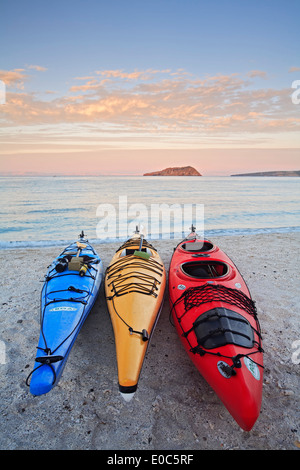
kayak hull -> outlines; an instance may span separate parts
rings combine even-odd
[[[169,277],[169,297],[173,320],[184,347],[190,358],[201,374],[214,390],[230,413],[242,429],[249,431],[253,426],[259,416],[262,398],[263,364],[263,354],[260,330],[255,307],[246,283],[234,264],[224,252],[207,240],[201,240],[193,233],[176,247],[170,264]]]
[[[106,271],[105,280],[105,293],[109,312],[114,332],[118,373],[119,391],[126,397],[132,397],[137,388],[139,378],[149,343],[159,317],[163,303],[166,281],[165,269],[158,253],[145,239],[143,243],[143,250],[148,251],[149,258],[133,254],[139,251],[140,237],[136,236],[130,239],[118,249]]]
[[[87,261],[88,268],[84,275],[80,276],[79,271],[73,270],[71,263],[61,272],[57,272],[56,265],[67,259],[77,258],[78,248],[76,241],[68,246],[53,262],[48,270],[41,294],[41,315],[40,336],[38,344],[36,358],[30,381],[30,392],[34,395],[41,395],[49,392],[59,381],[74,343],[83,324],[91,310],[97,297],[103,276],[103,263],[98,255],[87,241],[83,240],[85,246],[80,252],[80,258]]]

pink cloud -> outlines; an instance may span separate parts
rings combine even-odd
[[[75,85],[70,88],[70,92],[85,91],[93,90],[97,89],[102,86],[105,81],[103,81],[103,80],[99,82],[98,80],[93,79],[87,81],[86,84],[82,85]]]
[[[48,70],[47,68],[42,66],[36,65],[29,65],[28,68],[31,69],[38,71],[42,71],[43,72]]]
[[[289,73],[297,72],[300,71],[300,67],[292,67],[289,69]]]
[[[52,126],[75,125],[80,139],[80,128],[84,137],[89,133],[95,134],[95,124],[98,133],[105,133],[112,145],[127,145],[127,141],[138,142],[169,142],[174,146],[183,142],[200,145],[207,139],[214,141],[219,135],[227,141],[244,142],[246,136],[254,136],[255,142],[262,133],[278,138],[279,133],[299,131],[300,125],[297,106],[291,105],[290,90],[265,88],[251,90],[249,76],[257,71],[252,71],[244,78],[236,74],[208,76],[200,78],[179,70],[175,73],[167,69],[126,72],[117,69],[98,71],[98,78],[90,76],[75,77],[83,83],[70,86],[69,93],[63,97],[57,96],[51,100],[43,100],[33,93],[8,91],[6,105],[0,108],[2,128],[6,128],[8,133],[11,126],[38,126],[48,124]],[[25,73],[16,69],[12,71],[0,71],[0,79],[4,76],[13,87],[23,85],[28,78]],[[63,135],[64,140],[68,141],[68,136]]]
[[[104,76],[110,78],[132,79],[137,79],[144,75],[145,72],[139,71],[138,71],[127,73],[122,70],[102,70],[104,71],[99,70],[101,71],[96,71],[96,74]]]
[[[95,72],[96,74],[104,76],[110,78],[130,80],[148,80],[151,76],[159,74],[170,74],[172,70],[168,69],[160,70],[150,69],[146,69],[148,70],[140,71],[136,70],[133,72],[125,72],[122,70],[99,70]]]
[[[258,77],[263,79],[267,79],[267,73],[263,71],[257,70],[253,70],[249,72],[248,71],[247,76],[251,77],[249,78],[254,78]]]
[[[24,69],[16,69],[12,70],[0,70],[0,80],[2,80],[6,85],[7,86],[12,87],[23,88],[24,84],[24,82],[28,79],[28,75],[24,74]]]

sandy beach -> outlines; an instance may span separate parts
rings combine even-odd
[[[265,371],[261,414],[251,432],[242,431],[224,407],[219,399],[193,366],[184,350],[174,327],[170,324],[168,296],[147,352],[136,394],[131,403],[124,403],[118,391],[117,370],[113,332],[102,288],[95,305],[78,336],[59,384],[49,394],[37,397],[31,395],[25,381],[33,366],[39,333],[39,307],[42,284],[48,266],[64,247],[9,250],[2,250],[0,336],[2,349],[0,366],[1,376],[1,390],[0,449],[19,450],[39,449],[74,450],[206,450],[236,449],[295,450],[300,447],[300,428],[299,369],[300,353],[299,312],[300,307],[299,290],[299,261],[300,233],[217,237],[211,240],[229,255],[245,278],[253,298],[256,302],[263,338]],[[152,242],[159,252],[167,270],[176,241],[172,240]],[[102,258],[105,269],[119,244],[94,245]]]

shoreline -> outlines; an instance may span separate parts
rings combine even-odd
[[[202,450],[206,449],[295,450],[300,446],[300,429],[299,366],[296,362],[300,356],[295,345],[299,338],[299,260],[300,232],[278,232],[244,235],[216,236],[211,240],[231,258],[243,276],[256,303],[263,338],[264,358],[264,384],[261,414],[250,433],[242,431],[233,420],[216,395],[196,370],[183,349],[177,334],[169,321],[169,308],[167,291],[164,305],[145,358],[136,395],[130,404],[123,402],[118,391],[114,337],[102,287],[93,309],[79,334],[59,383],[49,394],[38,397],[31,396],[24,382],[33,365],[39,332],[39,306],[42,284],[47,267],[60,252],[60,246],[8,249],[2,251],[3,266],[9,263],[11,276],[3,269],[0,281],[0,302],[2,313],[0,320],[0,340],[5,346],[5,363],[0,364],[2,379],[0,392],[1,408],[0,433],[0,449],[113,450]],[[177,240],[150,240],[163,260],[167,271]],[[94,245],[106,268],[121,242]]]
[[[264,228],[251,229],[247,228],[236,229],[218,229],[206,230],[203,237],[199,233],[199,238],[211,240],[209,239],[228,237],[251,236],[263,234],[283,234],[296,233],[300,232],[300,226],[294,226],[292,227]],[[0,241],[0,249],[3,250],[36,249],[43,249],[47,248],[64,247],[72,243],[75,239],[70,239],[66,240],[44,240],[22,241]],[[96,247],[106,246],[108,244],[121,244],[129,238],[129,237],[118,237],[114,239],[101,240],[98,238],[88,238],[89,242]],[[151,233],[145,237],[151,243],[172,242],[176,243],[183,239],[187,235],[187,232],[180,237],[175,239],[173,232],[169,238],[156,237],[158,236],[151,237]]]

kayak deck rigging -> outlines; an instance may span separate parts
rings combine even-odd
[[[234,368],[240,367],[240,358],[263,352],[261,341],[261,332],[254,301],[242,292],[236,289],[229,288],[223,285],[207,284],[188,288],[184,291],[171,306],[170,317],[173,311],[182,330],[182,336],[186,338],[190,346],[190,351],[194,354],[198,354],[202,356],[209,354],[231,359],[233,364],[227,373],[233,375],[235,374]],[[223,307],[214,308],[196,318],[191,328],[184,330],[182,326],[182,318],[193,308],[209,302],[223,302],[241,309],[245,311],[255,319],[256,327],[255,329],[246,318],[236,312]],[[245,354],[239,354],[235,356],[227,356],[219,352],[212,352],[211,349],[223,346],[229,344],[234,344],[251,349],[256,348],[256,350]],[[197,340],[197,345],[193,347],[188,338],[191,332],[195,333]],[[184,308],[183,313],[179,316],[176,311],[176,306],[182,302],[184,303]],[[254,361],[251,356],[251,360],[263,369],[263,365]],[[254,332],[257,336],[258,340],[254,340]]]
[[[142,336],[143,341],[146,341],[150,338],[146,328],[141,331],[134,330],[118,312],[113,298],[133,293],[148,295],[156,298],[158,289],[161,282],[158,278],[163,276],[164,269],[162,264],[157,261],[152,259],[144,260],[135,256],[134,254],[126,254],[125,256],[120,258],[114,263],[108,267],[106,272],[107,280],[107,287],[110,288],[112,295],[107,295],[105,299],[111,300],[115,312],[120,319],[128,328],[131,334],[136,333]],[[130,239],[118,250],[124,249],[128,250],[128,247],[136,246],[136,242],[132,244]],[[142,269],[143,271],[147,271],[150,273],[138,272]],[[126,274],[122,274],[125,269]],[[149,245],[147,241],[145,246]]]
[[[133,292],[149,295],[158,296],[155,292],[157,289],[156,285],[161,283],[156,276],[162,276],[163,270],[162,264],[157,261],[150,259],[144,262],[142,262],[133,255],[126,255],[126,257],[121,258],[107,268],[107,279],[111,281],[108,284],[114,294],[110,298],[127,294]],[[136,273],[136,268],[141,268],[155,274]],[[127,273],[126,275],[122,275],[123,269],[126,269]],[[133,280],[137,278],[137,282]]]
[[[188,288],[182,294],[173,304],[172,308],[181,301],[184,301],[185,310],[179,319],[187,313],[187,311],[204,303],[218,301],[222,301],[243,309],[250,315],[254,317],[258,324],[257,314],[255,304],[255,302],[239,290],[230,288],[220,284],[212,284],[206,283],[206,284]]]

